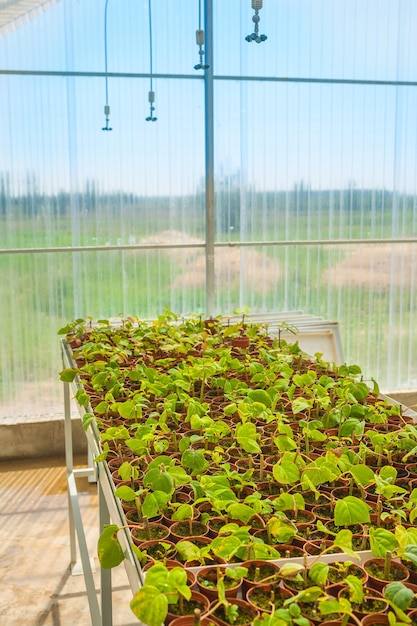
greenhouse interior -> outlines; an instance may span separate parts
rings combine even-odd
[[[0,0],[0,247],[2,328],[0,335],[1,624],[39,626],[228,625],[281,626],[394,626],[417,625],[417,13],[416,0]]]

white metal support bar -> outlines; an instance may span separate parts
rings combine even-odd
[[[101,604],[102,626],[112,626],[113,621],[112,618],[112,576],[111,569],[105,570],[101,568]],[[99,511],[99,523],[100,533],[101,533],[105,525],[110,523],[110,516],[103,490],[100,479],[98,485]],[[98,470],[100,473],[100,468]]]
[[[75,476],[91,476],[94,472],[90,467],[83,470],[74,470],[73,465],[73,455],[72,432],[70,401],[70,390],[69,383],[64,383],[65,439],[65,449],[68,493],[69,515],[70,548],[71,558],[71,570],[73,574],[83,573],[85,581],[90,613],[93,626],[102,626],[102,621],[98,603],[93,575],[80,509]],[[80,569],[77,557],[77,539],[81,562],[81,571]]]
[[[74,473],[72,472],[67,476],[70,502],[70,515],[73,519],[76,531],[82,566],[82,572],[84,576],[91,618],[92,626],[102,626],[103,622],[100,612],[92,569],[88,551],[79,504],[77,490]]]

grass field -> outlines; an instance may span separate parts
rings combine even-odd
[[[175,312],[205,314],[205,280],[203,252],[190,249],[178,251],[143,250],[8,254],[0,254],[0,305],[2,324],[0,336],[0,417],[10,416],[11,411],[44,413],[45,399],[45,382],[50,382],[50,391],[59,406],[61,395],[57,374],[60,368],[58,329],[76,317],[108,318],[120,314],[151,318],[161,313],[166,307]],[[215,313],[227,315],[239,307],[248,306],[253,313],[289,310],[300,310],[339,322],[346,360],[360,365],[367,377],[375,377],[384,389],[417,387],[417,279],[414,275],[413,261],[417,259],[417,244],[409,243],[398,258],[394,247],[374,246],[376,252],[369,254],[370,245],[263,246],[226,253],[224,248],[217,248],[215,259],[216,274]],[[48,227],[44,219],[20,219],[13,224],[7,223],[7,246],[32,248],[54,246],[135,243],[158,234],[173,232],[204,241],[202,220],[196,211],[189,220],[175,221],[169,213],[166,220],[153,220],[140,228],[128,214],[125,221],[118,215],[104,215],[102,221],[90,218],[82,219],[77,229],[65,215]],[[320,233],[316,223],[313,229],[311,216],[300,214],[297,229],[292,225],[291,238],[315,237]],[[362,237],[375,223],[375,217],[366,225],[362,214],[356,224],[350,219],[347,231],[351,237]],[[261,224],[251,224],[248,234],[251,241],[265,240],[265,233],[287,235],[283,229],[265,231]],[[408,224],[408,234],[413,235],[415,215],[411,210],[402,224]],[[43,385],[41,394],[28,394],[28,385],[36,386],[40,381]],[[386,226],[373,236],[389,236],[389,219],[385,217]],[[227,238],[236,241],[240,234],[228,232]],[[404,269],[404,258],[411,261]],[[217,241],[226,236],[219,232]]]

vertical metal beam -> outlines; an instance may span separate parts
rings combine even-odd
[[[78,543],[81,559],[82,568],[87,594],[92,626],[102,626],[102,622],[95,585],[84,529],[80,509],[74,472],[68,475],[68,485],[69,495],[71,502],[71,509],[77,534]]]
[[[68,382],[64,382],[64,422],[65,444],[65,452],[67,477],[73,473],[73,453],[72,430],[70,396],[70,386]],[[68,488],[69,522],[70,555],[71,570],[75,567],[77,560],[77,554],[76,533],[72,508],[72,502],[69,490]]]
[[[205,0],[204,7],[205,41],[205,58],[206,64],[210,66],[205,72],[205,107],[204,111],[205,119],[205,175],[206,183],[205,187],[206,217],[206,312],[207,316],[214,315],[215,277],[214,240],[215,230],[214,165],[214,117],[213,94],[213,0]]]

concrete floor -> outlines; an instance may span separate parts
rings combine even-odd
[[[70,571],[70,554],[68,528],[68,513],[64,458],[50,458],[1,462],[0,470],[0,625],[7,626],[89,626],[91,622],[83,576],[73,576]],[[96,554],[96,545],[98,534],[98,502],[95,484],[90,484],[86,478],[77,478],[79,498],[90,557],[94,557],[95,567],[99,569]],[[137,626],[138,622],[128,606],[132,596],[124,569],[122,565],[113,570],[113,626]],[[97,591],[100,586],[100,578],[98,570],[94,575]],[[86,460],[77,458],[77,465],[84,466]]]

